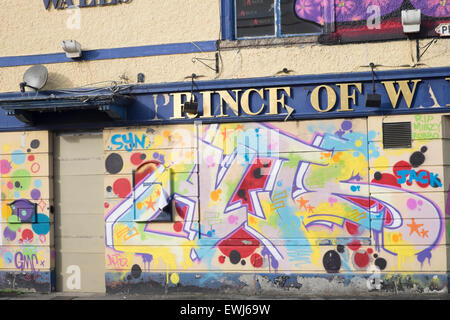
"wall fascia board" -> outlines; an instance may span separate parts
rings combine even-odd
[[[383,115],[383,116],[420,113],[447,113],[450,109],[446,108],[450,102],[449,91],[445,89],[449,84],[447,80],[450,76],[450,67],[439,68],[380,71],[375,71],[375,80],[380,88],[384,88],[380,81],[389,81],[393,82],[402,80],[421,79],[422,83],[422,88],[417,95],[418,103],[427,102],[428,86],[435,86],[436,95],[441,102],[441,107],[431,107],[424,103],[425,108],[416,104],[410,108],[401,105],[395,109],[387,106],[389,102],[387,92],[380,92],[387,107],[377,108],[368,108],[363,106],[364,94],[371,90],[372,80],[372,73],[368,72],[277,77],[235,79],[200,81],[196,81],[194,88],[196,92],[203,91],[213,91],[238,89],[242,91],[251,88],[291,87],[293,91],[297,90],[296,101],[291,101],[297,110],[289,118],[289,120],[344,118],[351,118]],[[158,118],[154,117],[154,105],[159,95],[191,91],[191,81],[184,82],[134,85],[126,87],[122,93],[133,96],[136,100],[129,105],[129,115],[126,120],[108,123],[104,122],[63,124],[56,117],[52,124],[30,127],[26,127],[14,118],[5,114],[3,110],[0,110],[0,131],[29,130],[53,130],[87,128],[101,128],[105,127],[168,124],[191,123],[199,120],[205,123],[263,121],[285,121],[287,112],[281,108],[278,114],[267,115],[263,113],[256,115],[243,114],[239,116],[184,119],[171,119],[173,110],[172,101],[163,110]],[[327,85],[335,88],[337,96],[340,94],[336,85],[344,83],[362,83],[363,89],[360,95],[358,105],[350,112],[338,112],[342,110],[332,110],[328,112],[316,112],[309,105],[309,96],[304,94],[302,89],[310,90],[320,85]],[[44,91],[39,93],[29,92],[22,94],[18,92],[0,94],[0,105],[10,100],[48,97],[53,94],[60,96],[64,95],[56,90],[54,91]],[[102,95],[101,90],[96,93]],[[218,103],[216,98],[213,103]],[[307,99],[303,103],[301,99]]]

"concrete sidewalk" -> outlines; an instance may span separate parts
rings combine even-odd
[[[284,295],[251,295],[229,294],[220,294],[188,293],[149,294],[116,294],[94,293],[83,293],[79,292],[67,293],[56,292],[50,293],[12,293],[0,293],[0,300],[199,300],[197,301],[206,300],[275,300],[450,300],[450,294],[387,294],[378,293],[363,295],[347,295],[343,296],[327,295],[295,295],[290,296]]]

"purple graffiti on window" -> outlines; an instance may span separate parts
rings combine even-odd
[[[355,21],[366,20],[368,16],[368,8],[371,6],[378,6],[380,9],[380,15],[384,16],[392,12],[400,7],[403,1],[404,0],[364,0],[360,1],[352,0],[335,0],[336,21],[342,22],[345,21]]]
[[[324,23],[323,12],[324,10],[325,0],[297,0],[295,6],[295,12],[299,18],[315,22],[321,25],[325,24]]]
[[[430,0],[426,1],[420,0],[410,0],[410,1],[417,9],[421,9],[421,13],[428,16],[439,17],[450,17],[450,0]]]
[[[378,6],[380,10],[380,15],[385,16],[393,12],[401,7],[404,1],[402,0],[334,0],[336,19],[339,22],[345,22],[366,20],[369,15],[368,10],[370,6]],[[324,9],[331,0],[296,0],[295,7],[295,13],[299,18],[315,22],[322,25],[324,24]],[[414,7],[421,10],[424,15],[435,17],[450,17],[450,0],[409,0]]]

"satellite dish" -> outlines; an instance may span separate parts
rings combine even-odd
[[[44,87],[47,81],[48,77],[48,71],[46,67],[41,65],[37,65],[27,69],[23,77],[23,82],[20,84],[21,92],[25,92],[25,87],[29,87],[37,91]]]

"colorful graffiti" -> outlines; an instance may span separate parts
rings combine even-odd
[[[158,143],[147,145],[147,149],[116,152],[110,148],[111,138],[120,134],[113,130],[106,134],[106,169],[110,168],[109,156],[116,155],[121,166],[105,178],[106,189],[105,212],[108,269],[125,274],[131,273],[139,277],[143,271],[167,272],[167,282],[178,279],[178,273],[190,271],[274,272],[279,273],[296,271],[322,273],[366,272],[375,269],[385,272],[408,270],[431,271],[443,256],[441,242],[444,228],[441,210],[443,200],[442,167],[430,155],[443,149],[431,140],[414,140],[412,148],[391,150],[382,148],[381,132],[368,129],[366,119],[289,122],[279,126],[274,123],[216,124],[200,126],[174,126],[173,131],[166,129],[164,134],[157,129],[151,134],[156,134]],[[156,218],[169,203],[173,203],[172,221],[156,222]],[[154,159],[136,180],[135,170],[150,158]],[[126,192],[119,192],[113,183],[128,179]],[[133,130],[132,134],[140,135],[140,130]],[[161,155],[169,161],[159,161]]]
[[[0,157],[1,184],[1,212],[0,223],[1,227],[0,248],[0,271],[11,272],[21,272],[27,275],[28,280],[42,278],[42,274],[50,272],[51,261],[50,236],[51,221],[50,208],[51,203],[50,196],[49,139],[48,132],[8,132],[0,135],[0,146],[2,153]],[[45,275],[44,277],[48,288],[50,287],[50,279]]]
[[[363,1],[351,0],[334,0],[334,7],[335,15],[326,15],[327,9],[332,5],[328,1],[316,0],[295,0],[295,12],[298,18],[322,25],[331,23],[335,23],[336,27],[335,34],[331,37],[338,37],[343,41],[347,40],[352,41],[381,38],[402,38],[401,10],[407,9],[420,9],[422,16],[422,28],[421,32],[425,35],[436,36],[435,29],[442,22],[449,21],[450,15],[450,1],[432,0],[367,0]]]

